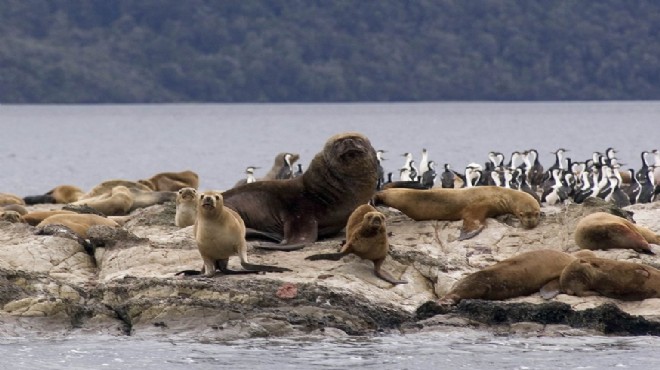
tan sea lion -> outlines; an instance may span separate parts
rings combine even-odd
[[[323,150],[314,157],[308,168],[301,176],[286,180],[261,181],[236,187],[223,193],[226,206],[238,212],[248,228],[254,229],[248,232],[248,236],[268,236],[275,240],[282,240],[279,245],[260,245],[259,248],[282,250],[292,250],[299,249],[319,238],[336,234],[344,228],[350,215],[359,205],[367,203],[374,194],[377,181],[377,161],[375,151],[366,137],[358,133],[345,133],[333,136],[326,142]]]
[[[120,185],[112,188],[110,193],[103,193],[97,196],[90,198],[86,198],[82,200],[72,203],[72,205],[81,205],[90,207],[107,216],[119,216],[128,214],[132,207],[134,200],[133,193],[125,186]]]
[[[197,173],[187,170],[188,171],[176,172],[169,172],[159,173],[146,180],[139,180],[138,182],[147,186],[152,190],[157,191],[173,191],[175,192],[183,188],[189,187],[197,189],[199,185],[199,177]]]
[[[0,221],[4,221],[12,223],[20,223],[25,222],[22,218],[20,214],[18,212],[11,210],[0,210]]]
[[[7,193],[0,193],[0,206],[4,206],[13,204],[24,205],[25,205],[25,203],[23,199],[15,195]]]
[[[346,228],[346,241],[338,253],[320,254],[312,255],[305,258],[308,260],[338,260],[351,253],[374,262],[374,274],[378,277],[392,284],[407,284],[406,280],[398,280],[386,271],[382,269],[382,265],[389,251],[389,246],[387,234],[385,226],[385,216],[370,205],[366,204],[358,207],[349,217]]]
[[[193,225],[195,222],[197,211],[197,193],[195,189],[190,187],[186,187],[178,191],[176,200],[176,204],[175,225],[179,227],[185,227]]]
[[[33,226],[37,226],[41,222],[47,218],[54,215],[59,214],[76,214],[76,212],[65,210],[48,210],[44,211],[31,211],[26,214],[22,216],[25,222]]]
[[[504,260],[469,275],[458,281],[448,293],[440,299],[439,304],[455,304],[464,299],[500,300],[522,296],[526,296],[541,291],[547,284],[551,284],[558,279],[565,267],[577,258],[567,253],[548,249],[525,252]]]
[[[123,186],[133,191],[138,191],[149,192],[154,190],[145,185],[137,182],[126,180],[116,179],[118,180],[111,180],[105,181],[99,184],[94,187],[88,192],[81,196],[79,200],[82,200],[90,198],[96,197],[103,194],[109,194],[115,186]]]
[[[530,195],[522,191],[494,186],[481,186],[461,189],[439,188],[424,190],[396,188],[379,191],[374,197],[375,205],[384,205],[398,209],[406,215],[416,221],[431,220],[457,221],[462,219],[463,223],[459,240],[472,238],[483,230],[486,218],[507,214],[512,214],[517,217],[525,228],[533,228],[538,225],[540,217],[540,207],[537,201]]]
[[[624,300],[641,300],[651,298],[660,298],[660,270],[643,264],[595,257],[582,257],[567,265],[560,276],[560,285],[563,293],[578,296],[595,296],[599,295]]]
[[[104,217],[93,214],[79,214],[75,213],[73,214],[59,214],[53,215],[45,219],[36,226],[42,228],[49,225],[63,225],[70,229],[83,238],[87,238],[87,232],[91,226],[100,225],[115,227],[119,227],[119,225],[114,221]]]
[[[604,250],[611,249],[632,249],[638,252],[653,255],[655,254],[650,247],[649,243],[656,244],[660,244],[660,236],[647,228],[635,224],[623,218],[604,212],[596,212],[583,217],[578,223],[574,235],[575,242],[580,248],[592,250],[600,249]]]
[[[261,271],[270,272],[283,272],[292,270],[274,266],[249,264],[247,257],[247,243],[245,239],[245,226],[239,215],[232,210],[224,206],[222,193],[209,191],[202,193],[198,199],[197,214],[193,232],[203,263],[201,271],[194,271],[186,270],[176,274],[192,275],[200,273],[207,277],[211,277],[215,275],[217,269],[225,274],[238,274],[257,273]],[[229,257],[238,254],[242,267],[246,270],[232,270],[227,268]]]
[[[290,165],[291,167],[299,158],[299,154],[293,153],[282,152],[277,155],[274,160],[273,166],[266,175],[256,180],[263,181],[281,179],[281,175],[283,168]],[[288,153],[289,155],[289,164],[287,164],[285,159]]]
[[[65,204],[74,202],[84,195],[84,191],[81,189],[73,185],[60,185],[42,195],[27,196],[23,198],[26,204],[32,205],[33,204],[51,203],[60,204]]]

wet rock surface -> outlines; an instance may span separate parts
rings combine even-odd
[[[407,280],[408,284],[394,286],[374,276],[372,263],[350,255],[338,261],[305,261],[310,254],[336,252],[344,235],[318,242],[299,251],[287,252],[266,251],[250,247],[248,254],[251,263],[269,264],[290,268],[292,272],[206,278],[185,278],[175,275],[178,271],[201,268],[201,261],[190,227],[180,229],[174,225],[174,206],[171,202],[134,211],[120,229],[94,227],[89,234],[92,253],[75,240],[51,235],[37,235],[37,229],[27,224],[0,223],[0,335],[57,336],[73,332],[121,335],[182,337],[201,340],[223,340],[270,336],[293,336],[311,332],[332,335],[369,335],[391,331],[412,332],[444,327],[477,327],[500,332],[539,335],[611,334],[660,335],[660,299],[623,301],[602,297],[577,297],[561,294],[549,301],[543,300],[538,294],[501,301],[466,300],[455,306],[440,306],[433,302],[448,291],[454,283],[466,275],[522,252],[547,248],[570,252],[578,250],[573,239],[573,231],[580,217],[596,211],[623,212],[606,203],[597,201],[579,205],[544,207],[540,226],[531,230],[522,229],[514,217],[489,218],[484,231],[473,239],[457,241],[461,222],[434,221],[414,222],[394,209],[380,208],[386,214],[392,252],[383,267],[396,278]],[[656,232],[660,232],[660,202],[626,207],[636,222]],[[641,255],[631,250],[596,251],[597,256],[642,263],[660,268],[657,256]],[[238,258],[229,261],[230,268],[240,269]],[[660,247],[652,246],[659,254]]]

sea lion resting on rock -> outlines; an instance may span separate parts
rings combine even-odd
[[[13,204],[24,205],[25,205],[25,203],[23,199],[15,195],[6,193],[0,193],[0,206],[4,206]]]
[[[23,198],[26,204],[30,205],[35,204],[51,203],[60,204],[65,204],[74,202],[84,195],[84,191],[76,186],[70,185],[60,185],[42,195],[27,196]]]
[[[54,215],[59,214],[76,214],[76,212],[65,210],[48,210],[46,211],[33,211],[29,212],[25,215],[22,216],[25,222],[32,226],[37,226],[41,222],[47,218]]]
[[[116,179],[114,180],[108,180],[101,183],[92,188],[90,191],[81,196],[79,200],[82,200],[97,197],[97,196],[110,193],[114,187],[119,186],[123,186],[127,188],[133,192],[137,191],[148,192],[153,191],[152,189],[145,185],[138,182],[126,180]]]
[[[580,248],[592,250],[601,249],[605,250],[610,249],[632,249],[638,252],[652,255],[656,254],[650,248],[649,243],[656,244],[660,244],[660,236],[652,231],[644,227],[636,225],[626,219],[604,212],[595,212],[584,217],[578,223],[574,235],[575,242]]]
[[[567,294],[583,297],[599,295],[624,300],[641,300],[651,298],[660,298],[660,270],[643,264],[595,257],[580,257],[568,265],[563,271],[560,278],[561,291]]]
[[[72,205],[82,205],[90,207],[106,216],[115,216],[126,215],[131,209],[133,205],[134,199],[132,192],[126,186],[116,186],[111,189],[110,193],[104,193],[95,197],[89,198],[72,203]]]
[[[79,214],[76,213],[72,214],[59,214],[53,215],[45,219],[37,225],[38,228],[42,228],[49,225],[61,225],[65,226],[73,231],[82,238],[87,238],[87,233],[90,227],[97,225],[101,225],[115,227],[119,227],[119,225],[114,221],[104,217],[92,214]]]
[[[540,217],[540,207],[537,201],[530,195],[522,191],[494,186],[475,187],[458,189],[448,189],[438,188],[423,190],[396,188],[379,191],[374,197],[375,205],[384,205],[398,209],[406,215],[416,221],[431,220],[457,221],[462,219],[463,223],[459,240],[469,239],[481,232],[485,226],[485,218],[507,214],[512,214],[516,216],[525,228],[533,228],[538,225]]]
[[[374,262],[374,274],[378,277],[393,284],[405,284],[407,281],[395,279],[392,275],[381,269],[389,250],[389,246],[385,224],[385,216],[370,205],[360,205],[349,217],[346,228],[346,242],[338,253],[320,254],[312,255],[305,258],[308,260],[338,260],[351,253]]]
[[[204,192],[199,197],[196,220],[193,228],[193,232],[203,263],[201,271],[182,271],[176,274],[195,275],[202,273],[207,277],[211,277],[215,275],[217,269],[226,274],[238,274],[257,273],[261,271],[270,272],[283,272],[292,270],[274,266],[249,264],[247,257],[247,244],[245,238],[245,226],[239,215],[223,205],[223,196],[217,192]],[[246,270],[231,270],[227,268],[229,257],[238,254],[242,267]]]
[[[458,281],[449,292],[440,299],[439,304],[455,304],[464,299],[500,300],[522,296],[526,296],[544,290],[546,285],[556,285],[556,281],[561,276],[563,269],[577,258],[567,253],[547,249],[522,253],[502,261],[471,274]]]
[[[135,182],[124,180],[109,180],[96,186],[89,192],[82,196],[80,200],[71,204],[83,206],[87,205],[106,215],[103,209],[109,212],[113,215],[126,215],[136,209],[175,200],[177,193],[168,191],[153,191],[145,185]],[[125,196],[126,192],[122,189],[117,193],[117,202],[108,199],[114,196],[113,189],[117,187],[122,187],[128,189],[132,199],[132,204],[128,206],[127,210],[123,211],[129,202]],[[95,206],[98,206],[98,210]]]
[[[189,187],[197,189],[199,185],[199,178],[198,174],[192,171],[184,171],[180,172],[169,172],[159,173],[146,180],[139,180],[138,182],[145,185],[154,191],[177,191],[183,188]]]
[[[268,236],[275,240],[281,240],[280,245],[262,245],[258,248],[282,250],[295,250],[315,241],[319,238],[336,234],[344,228],[350,215],[359,205],[367,203],[374,194],[377,181],[377,161],[375,151],[366,137],[358,133],[345,133],[333,136],[326,143],[322,151],[316,155],[303,175],[287,180],[262,181],[243,185],[229,190],[223,193],[226,206],[236,211],[251,230],[247,236]]]
[[[19,223],[26,222],[22,219],[21,214],[17,212],[12,210],[0,210],[0,221],[4,221],[12,223]]]
[[[0,206],[0,211],[14,211],[18,213],[22,216],[28,213],[27,209],[22,205],[18,204],[8,204],[10,205]]]
[[[178,190],[176,202],[175,225],[179,227],[185,227],[193,225],[195,222],[197,211],[197,194],[196,189],[189,187]]]

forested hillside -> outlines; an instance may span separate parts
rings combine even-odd
[[[474,100],[656,99],[660,99],[660,1],[584,0],[418,0],[334,0],[58,0],[3,0],[0,4],[0,103],[175,102],[197,101],[232,102]]]

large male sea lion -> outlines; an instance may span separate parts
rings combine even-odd
[[[578,223],[574,235],[575,242],[580,248],[592,250],[600,249],[604,250],[611,249],[632,249],[640,253],[655,255],[648,243],[656,244],[660,244],[660,236],[647,228],[634,224],[626,219],[604,212],[596,212],[583,217]]]
[[[595,257],[580,257],[565,267],[561,274],[560,281],[561,289],[564,293],[583,297],[599,295],[624,300],[641,300],[651,298],[660,298],[660,270],[643,264]]]
[[[177,191],[183,188],[190,187],[196,189],[199,187],[199,177],[197,173],[187,170],[188,171],[176,172],[167,172],[159,173],[146,180],[139,180],[138,182],[147,186],[152,190],[157,191]]]
[[[82,189],[73,185],[60,185],[42,195],[37,195],[27,196],[23,198],[26,204],[32,205],[33,204],[49,203],[64,204],[71,203],[76,201],[83,196],[84,192]]]
[[[389,251],[389,246],[387,234],[385,226],[385,216],[370,205],[366,204],[358,207],[349,217],[346,228],[346,241],[338,253],[320,254],[312,255],[305,258],[309,260],[338,260],[351,253],[374,262],[374,274],[378,277],[392,284],[404,284],[408,282],[404,280],[398,280],[386,271],[382,269],[382,265]]]
[[[239,215],[223,205],[223,196],[217,192],[204,192],[199,196],[196,220],[193,228],[193,232],[203,263],[202,271],[183,271],[177,274],[195,275],[201,273],[208,277],[214,276],[217,269],[226,274],[236,274],[257,273],[261,271],[270,272],[283,272],[292,270],[274,266],[249,264],[247,257],[247,244],[245,238],[245,226]],[[242,267],[246,270],[232,270],[227,268],[229,257],[238,254]]]
[[[376,170],[377,166],[376,153],[368,139],[359,133],[350,132],[333,136],[326,142],[322,151],[316,155],[303,175],[287,180],[261,181],[233,188],[223,193],[226,206],[236,211],[242,218],[248,227],[282,242],[278,245],[262,245],[258,248],[282,250],[295,250],[315,241],[319,238],[335,234],[345,227],[347,220],[354,209],[370,200],[376,188],[377,177]]]
[[[522,191],[494,186],[480,186],[471,188],[453,189],[436,188],[424,190],[396,188],[379,191],[374,196],[375,205],[384,205],[398,209],[406,215],[416,221],[431,220],[457,221],[462,219],[463,223],[459,240],[470,239],[483,230],[486,218],[507,214],[514,214],[525,228],[532,228],[538,225],[540,217],[540,207],[537,201],[530,195]]]
[[[197,194],[196,189],[189,187],[178,190],[176,200],[175,225],[179,227],[185,227],[193,225],[195,222],[197,211]]]
[[[446,304],[454,304],[463,299],[473,299],[500,300],[522,296],[530,295],[541,290],[544,286],[558,279],[567,265],[577,258],[564,252],[546,249],[526,252],[499,262],[469,275],[458,281],[448,293],[440,299],[439,303]]]

